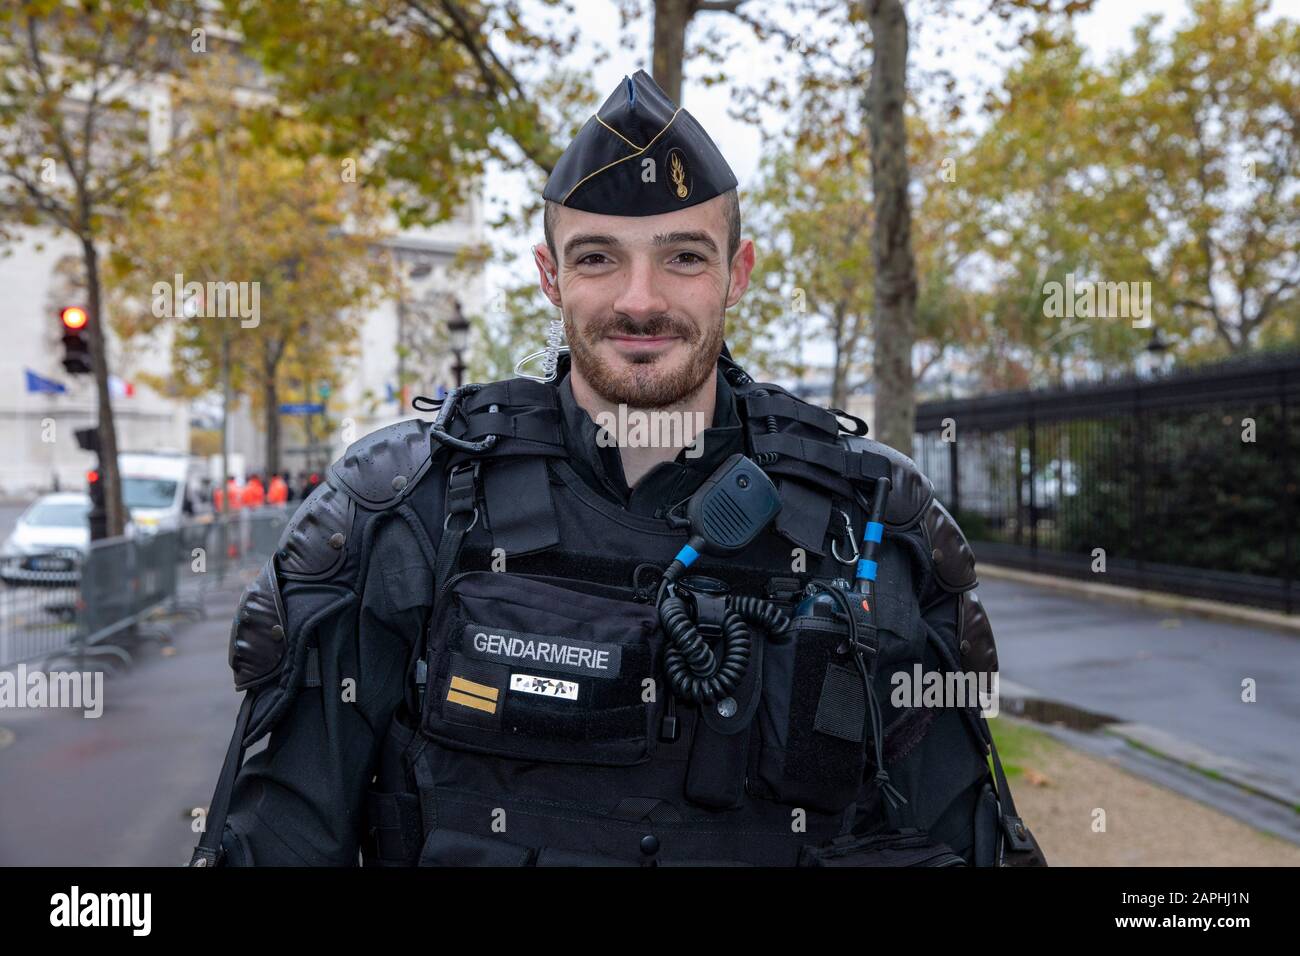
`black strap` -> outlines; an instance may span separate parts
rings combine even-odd
[[[498,407],[496,411],[483,411],[467,415],[467,427],[462,437],[468,440],[477,440],[488,435],[532,441],[562,449],[564,445],[557,413],[549,410],[533,409],[502,410]]]
[[[990,733],[990,747],[993,762],[1001,815],[1000,822],[1005,840],[1004,853],[1009,852],[1029,854],[1040,853],[1039,847],[1017,813],[1013,797],[994,742]]]
[[[415,755],[412,764],[412,771],[415,777],[419,798],[420,817],[422,830],[424,836],[437,827],[436,784],[422,750]]]
[[[383,865],[414,865],[417,861],[423,842],[422,821],[419,795],[411,793],[382,793],[371,791],[367,794],[369,812],[368,821],[379,863]]]
[[[839,434],[839,422],[832,413],[809,403],[798,400],[779,392],[774,392],[764,395],[754,395],[746,398],[746,411],[749,418],[764,418],[774,416],[802,423],[829,435],[833,438]]]
[[[322,686],[319,649],[316,645],[310,645],[307,649],[302,687],[318,687]]]
[[[767,433],[753,436],[753,446],[756,453],[770,452],[817,465],[835,474],[852,479],[890,477],[888,460],[881,456],[868,453],[850,451],[839,445],[806,438],[800,438],[787,433]]]
[[[251,714],[255,691],[245,691],[236,724],[208,811],[204,832],[188,865],[196,867],[216,866],[220,862],[222,838],[236,777],[242,763],[245,749],[243,742]]]
[[[480,469],[480,463],[477,459],[455,465],[449,472],[446,499],[444,530],[437,549],[435,573],[435,593],[440,600],[449,581],[459,563],[459,557],[465,535],[478,521],[477,499]],[[469,519],[465,519],[464,515],[472,515]]]
[[[471,414],[488,409],[492,405],[516,407],[535,407],[553,409],[559,408],[558,393],[554,386],[522,378],[514,378],[482,385],[473,395],[465,397],[462,409],[465,414]]]

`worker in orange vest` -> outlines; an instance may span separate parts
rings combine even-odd
[[[225,499],[230,503],[230,511],[238,511],[241,506],[241,492],[239,487],[234,478],[230,477],[227,483]]]
[[[283,477],[277,473],[272,479],[267,490],[266,499],[268,505],[282,506],[286,504],[288,500],[288,487]]]
[[[250,476],[243,489],[242,505],[246,508],[259,508],[265,503],[265,488],[258,475],[254,474]]]

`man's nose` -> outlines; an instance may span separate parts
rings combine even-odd
[[[668,302],[662,291],[654,263],[634,258],[622,277],[623,283],[613,305],[613,310],[635,321],[645,321],[668,311]]]

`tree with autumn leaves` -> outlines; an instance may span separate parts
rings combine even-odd
[[[358,343],[358,328],[365,310],[396,291],[395,271],[385,248],[384,200],[354,183],[347,166],[301,149],[314,132],[302,122],[263,113],[254,121],[249,108],[236,101],[227,67],[215,63],[177,89],[177,110],[200,132],[130,206],[120,225],[111,258],[117,331],[138,349],[159,348],[170,357],[170,369],[140,376],[161,391],[192,398],[220,390],[228,413],[233,394],[246,395],[262,421],[267,470],[280,470],[282,394],[289,380],[336,386]],[[176,274],[199,283],[256,283],[259,312],[255,319],[213,316],[205,303],[159,315],[156,286],[173,287]]]
[[[990,384],[1019,387],[1044,374],[1050,381],[1087,365],[1128,368],[1156,328],[1184,361],[1196,361],[1300,340],[1300,24],[1284,17],[1269,18],[1269,4],[1260,0],[1197,0],[1164,39],[1157,20],[1146,21],[1135,33],[1133,47],[1102,64],[1092,63],[1069,32],[1039,35],[1030,54],[1010,72],[989,103],[987,127],[960,159],[954,202],[961,223],[960,245],[978,256],[989,303],[980,352],[1021,375]],[[1046,285],[1073,273],[1079,280],[1151,283],[1152,317],[1148,328],[1115,318],[1072,320],[1045,316]]]

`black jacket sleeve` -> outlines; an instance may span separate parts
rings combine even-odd
[[[383,737],[402,696],[411,651],[421,635],[433,591],[430,547],[417,528],[398,511],[357,518],[349,536],[359,539],[341,566],[331,574],[314,580],[277,579],[284,633],[284,662],[276,677],[246,691],[254,696],[247,745],[270,733],[266,747],[246,758],[236,778],[221,843],[224,865],[357,865],[360,840],[365,828],[365,799]],[[239,618],[232,639],[232,664],[239,653]],[[255,632],[246,637],[248,643],[265,642]],[[256,615],[244,623],[245,632],[257,624]]]

